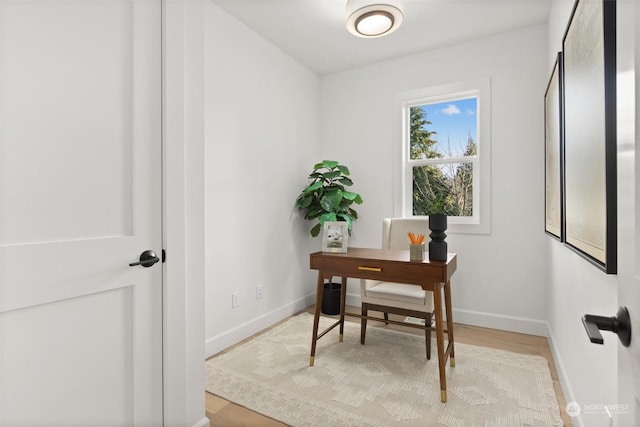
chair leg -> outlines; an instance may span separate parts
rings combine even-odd
[[[388,322],[389,318],[388,320],[388,314],[389,313],[385,312],[384,313],[385,324],[387,325],[389,324]]]
[[[365,317],[361,318],[361,344],[364,345],[365,343],[367,321],[367,320]],[[368,308],[366,303],[362,303],[362,308],[361,313],[364,317],[368,315]]]

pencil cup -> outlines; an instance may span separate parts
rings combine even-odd
[[[420,261],[420,262],[424,260],[425,250],[425,244],[423,243],[415,243],[417,244],[411,243],[410,246],[410,261]]]

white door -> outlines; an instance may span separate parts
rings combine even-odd
[[[161,6],[158,0],[0,0],[0,426],[89,426],[162,425],[162,265],[129,267],[145,249],[161,254]]]
[[[618,294],[619,306],[627,306],[631,320],[631,340],[629,348],[618,344],[618,395],[609,408],[614,425],[621,427],[634,427],[640,425],[640,150],[638,146],[638,138],[640,127],[640,97],[638,93],[640,73],[640,4],[636,2],[617,2],[617,13],[618,125],[618,221],[619,271]],[[616,340],[616,336],[606,332],[605,338]]]

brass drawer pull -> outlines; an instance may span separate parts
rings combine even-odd
[[[359,266],[358,269],[364,271],[381,272],[382,270],[382,268],[372,267],[367,267]]]

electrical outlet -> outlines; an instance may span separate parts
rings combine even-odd
[[[232,295],[232,308],[237,308],[239,305],[239,296],[238,292],[233,292]]]
[[[257,287],[256,285],[256,299],[262,299],[263,295],[263,290],[264,290],[262,285],[258,285]]]

